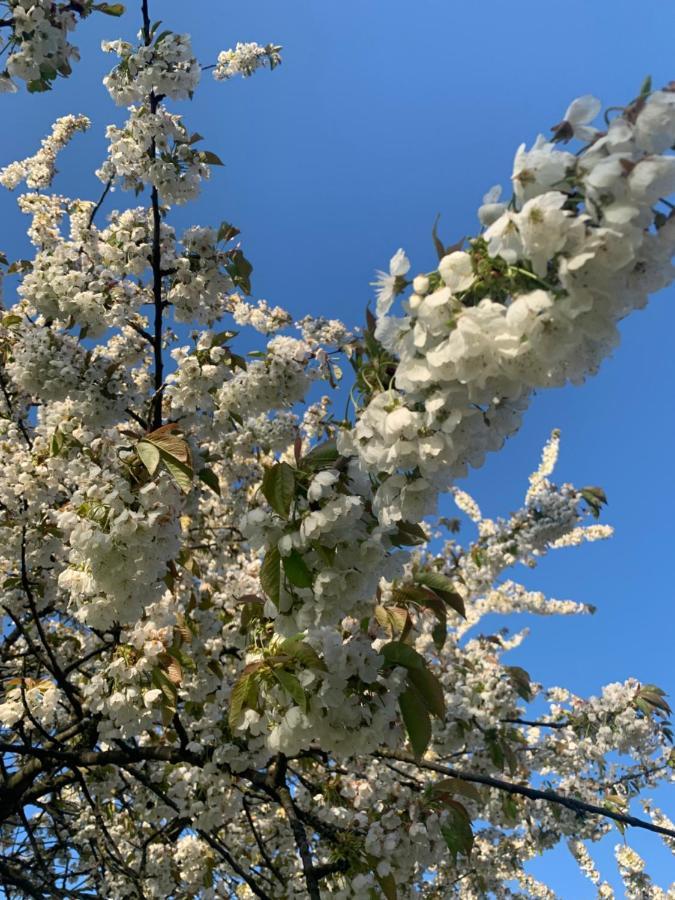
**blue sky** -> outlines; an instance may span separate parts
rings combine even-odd
[[[151,15],[177,31],[191,31],[200,61],[214,62],[219,50],[245,40],[283,44],[283,67],[249,80],[218,84],[208,78],[192,104],[180,104],[191,126],[224,161],[199,201],[176,213],[178,224],[237,223],[254,266],[255,293],[298,314],[337,315],[352,324],[361,323],[373,274],[402,245],[419,271],[431,269],[435,257],[430,237],[434,216],[441,214],[441,232],[447,243],[476,232],[475,211],[483,193],[497,181],[507,185],[514,149],[560,120],[570,99],[590,91],[608,104],[630,100],[648,73],[659,86],[675,77],[672,49],[675,14],[666,2],[586,0],[459,3],[448,0],[252,0],[230,5],[217,0],[151,0]],[[594,603],[599,610],[593,618],[511,620],[513,628],[531,624],[532,635],[511,660],[528,668],[533,678],[590,695],[605,683],[634,676],[675,693],[672,665],[672,581],[675,431],[671,412],[675,380],[673,289],[667,290],[622,326],[623,345],[586,386],[546,392],[535,398],[522,431],[465,483],[488,515],[506,514],[518,505],[545,438],[555,426],[563,431],[559,479],[604,486],[610,502],[605,519],[617,528],[612,542],[554,554],[529,581],[552,594]],[[140,20],[132,2],[124,20],[93,16],[76,34],[84,58],[72,79],[58,83],[52,94],[4,96],[3,136],[0,165],[31,153],[56,116],[79,111],[92,117],[94,127],[63,155],[57,190],[70,196],[98,196],[100,185],[91,174],[105,151],[104,125],[121,117],[99,82],[114,60],[97,49],[101,37],[131,36]],[[559,855],[535,866],[565,898],[593,898],[593,888]],[[6,194],[1,198],[5,252],[11,257],[26,255],[23,221]],[[655,836],[636,835],[631,842],[653,860],[652,870],[666,883],[675,868]],[[664,793],[659,802],[675,815],[675,795]]]

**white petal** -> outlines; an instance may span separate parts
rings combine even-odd
[[[601,109],[602,105],[600,100],[591,95],[585,95],[574,100],[570,105],[565,113],[564,120],[572,125],[585,124],[591,121],[597,116]]]
[[[483,197],[483,204],[493,204],[498,202],[501,196],[502,192],[502,186],[498,184],[493,185]]]
[[[574,133],[574,137],[582,141],[589,143],[594,141],[602,132],[598,129],[594,127],[585,125],[577,125],[573,127]]]
[[[396,277],[405,275],[409,271],[411,264],[406,255],[403,249],[399,249],[390,261],[390,274]]]
[[[11,79],[8,75],[0,75],[0,93],[15,93],[18,89],[15,83]]]

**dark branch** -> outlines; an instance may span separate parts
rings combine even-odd
[[[543,800],[566,808],[580,815],[594,815],[609,818],[624,825],[651,831],[675,839],[675,831],[632,816],[613,812],[607,808],[562,795],[550,790],[542,790],[509,782],[489,776],[458,770],[421,759],[417,759],[411,754],[395,751],[381,750],[374,753],[375,758],[392,759],[468,782],[480,784],[534,800]]]
[[[311,851],[304,826],[299,818],[289,790],[286,783],[286,775],[287,765],[284,754],[279,754],[276,759],[274,785],[280,802],[289,823],[301,861],[306,884],[310,900],[321,900],[319,881],[316,875],[316,870],[313,864]]]

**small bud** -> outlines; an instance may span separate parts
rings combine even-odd
[[[429,288],[429,278],[425,275],[419,275],[414,278],[413,283],[413,288],[416,294],[424,295],[428,292]]]

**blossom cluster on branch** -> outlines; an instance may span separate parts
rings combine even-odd
[[[606,500],[602,489],[553,482],[560,435],[552,434],[517,512],[489,520],[457,482],[516,430],[534,389],[584,381],[617,344],[617,322],[672,280],[675,225],[667,197],[675,191],[675,91],[649,85],[598,129],[599,102],[588,96],[574,102],[552,135],[516,152],[510,201],[492,189],[479,210],[480,234],[451,248],[434,233],[439,265],[415,276],[402,249],[377,280],[377,312],[362,330],[309,314],[297,322],[281,307],[253,295],[252,270],[237,228],[227,221],[175,231],[170,209],[194,199],[220,160],[166,103],[192,97],[202,73],[188,37],[153,25],[145,0],[138,42],[105,41],[119,61],[103,82],[114,102],[129,109],[126,124],[108,127],[109,152],[96,172],[105,186],[98,201],[52,194],[57,154],[91,124],[84,115],[59,118],[35,155],[2,168],[0,183],[12,190],[26,183],[17,205],[29,217],[30,259],[1,260],[8,279],[17,278],[16,302],[0,309],[0,567],[3,593],[0,712],[0,879],[17,897],[338,898],[554,897],[527,866],[541,852],[564,843],[602,898],[615,895],[593,860],[591,847],[617,825],[649,828],[674,846],[675,829],[664,813],[647,803],[643,819],[634,815],[636,797],[670,778],[673,765],[668,703],[661,688],[631,678],[583,699],[562,686],[548,688],[507,658],[528,632],[478,633],[489,613],[563,615],[593,612],[589,606],[548,597],[510,577],[515,566],[534,567],[547,552],[609,537],[612,529],[596,521]],[[65,39],[78,17],[95,10],[118,16],[119,4],[10,3],[9,74],[45,90],[76,52]],[[218,81],[280,63],[280,46],[237,43],[211,66]],[[616,862],[627,896],[663,898],[634,849],[620,845]],[[441,495],[476,526],[476,536],[459,542],[458,520],[436,515]],[[352,371],[348,410],[338,418],[330,399]],[[240,328],[252,328],[258,349],[241,351]],[[134,192],[132,202],[104,208],[115,190]],[[579,140],[576,153],[559,145]]]
[[[48,91],[58,77],[67,77],[72,74],[72,63],[79,60],[78,48],[70,42],[69,36],[80,20],[97,11],[116,18],[124,14],[124,5],[120,3],[96,2],[92,0],[59,0],[4,0],[0,4],[6,16],[0,20],[0,29],[9,29],[2,36],[2,51],[7,53],[6,69],[0,73],[0,93],[17,91],[16,79],[24,81],[30,93]]]

